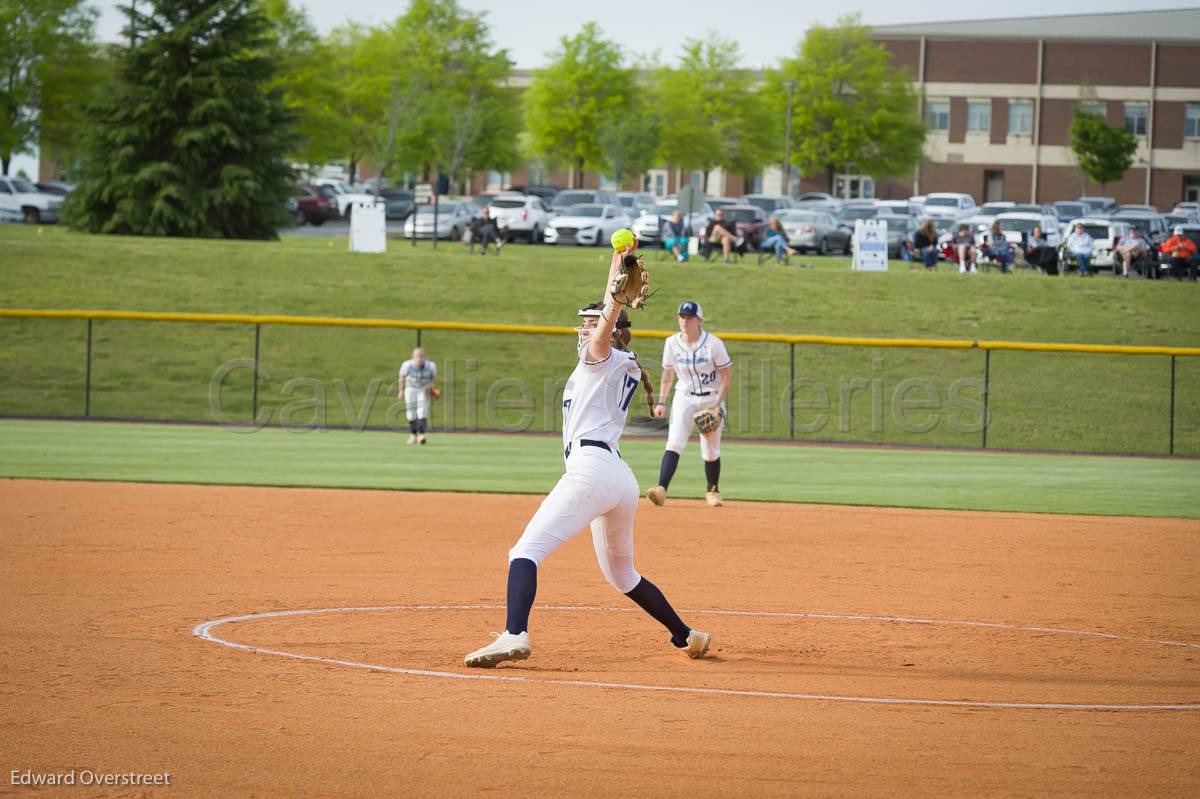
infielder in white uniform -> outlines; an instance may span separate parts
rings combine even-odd
[[[629,406],[640,383],[641,370],[632,354],[619,350],[613,340],[617,321],[627,322],[627,315],[609,296],[600,309],[592,306],[579,311],[582,321],[578,331],[578,362],[563,392],[563,436],[565,472],[533,517],[509,554],[506,627],[494,642],[464,657],[466,666],[491,667],[505,661],[526,659],[531,653],[528,621],[536,593],[538,568],[542,561],[589,524],[597,559],[604,577],[616,589],[629,597],[670,631],[672,644],[692,659],[704,656],[712,637],[685,625],[658,587],[637,573],[633,565],[633,524],[639,496],[636,479],[618,452]],[[605,292],[618,271],[626,250],[614,252]]]
[[[656,505],[664,505],[668,488],[682,453],[695,427],[693,414],[706,407],[720,408],[721,422],[713,432],[700,435],[700,451],[704,464],[707,485],[706,500],[710,506],[718,507],[723,504],[719,491],[720,463],[720,448],[726,410],[725,400],[730,382],[731,359],[723,342],[717,337],[703,330],[703,308],[695,301],[685,301],[678,308],[679,333],[667,339],[664,346],[659,401],[653,411],[654,418],[663,418],[666,412],[665,402],[674,381],[678,381],[671,406],[668,439],[660,467],[659,483],[647,492],[647,497]]]
[[[410,434],[406,444],[425,444],[431,397],[438,396],[435,384],[437,373],[436,363],[427,360],[423,348],[418,347],[413,350],[411,359],[404,361],[399,370],[400,389],[397,397],[404,400],[406,407],[406,417],[410,426]]]

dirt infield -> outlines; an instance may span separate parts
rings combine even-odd
[[[84,795],[243,796],[610,796],[1195,795],[1200,789],[1200,709],[1107,710],[1004,705],[1200,705],[1200,648],[1178,643],[1200,643],[1200,523],[1193,521],[732,503],[717,511],[687,500],[638,511],[638,568],[661,586],[694,626],[714,633],[713,658],[692,663],[669,649],[664,632],[603,583],[585,535],[571,542],[541,569],[531,660],[490,672],[467,671],[460,658],[503,624],[503,610],[460,607],[503,603],[505,554],[539,501],[538,497],[0,480],[3,742],[0,793],[58,795],[10,783],[40,774],[170,772],[170,787],[86,789]],[[195,626],[242,613],[347,607],[376,609],[250,619],[208,627],[210,637],[323,662],[230,648],[193,634]],[[949,701],[997,706],[860,703],[846,699]],[[894,618],[997,623],[983,626],[878,619]],[[455,679],[467,675],[526,677],[526,681]]]

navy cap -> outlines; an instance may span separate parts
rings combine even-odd
[[[684,301],[678,308],[678,315],[683,316],[695,316],[703,319],[703,310],[699,303],[692,301]]]

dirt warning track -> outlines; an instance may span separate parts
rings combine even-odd
[[[0,793],[35,790],[11,783],[13,774],[170,772],[170,787],[88,790],[103,795],[451,796],[456,795],[712,795],[1191,794],[1200,789],[1200,596],[1200,523],[1184,520],[1083,517],[736,503],[717,510],[687,500],[638,510],[637,566],[664,589],[692,625],[714,633],[713,658],[692,663],[670,649],[663,631],[605,584],[583,535],[543,565],[532,623],[533,658],[489,673],[464,669],[460,658],[503,624],[505,553],[538,503],[539,497],[22,481],[0,481],[3,743]]]

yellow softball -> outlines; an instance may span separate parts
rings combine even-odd
[[[637,240],[633,232],[627,228],[622,228],[615,231],[610,238],[610,242],[614,250],[621,250],[627,247],[637,247]]]

